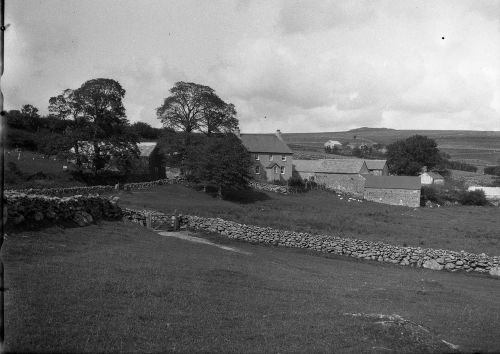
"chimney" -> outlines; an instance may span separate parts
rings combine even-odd
[[[240,129],[238,128],[236,128],[233,133],[239,138],[241,137],[240,134]]]
[[[276,130],[276,135],[278,138],[278,139],[283,141],[281,132],[278,128],[278,130]]]

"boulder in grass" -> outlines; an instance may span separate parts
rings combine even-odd
[[[93,223],[93,219],[92,215],[84,211],[79,211],[77,212],[76,212],[73,218],[73,221],[77,223],[79,227],[87,226]]]
[[[495,266],[497,267],[492,267],[489,272],[490,275],[500,277],[500,266]]]
[[[435,270],[442,270],[444,266],[436,261],[435,259],[429,259],[423,263],[423,267],[428,269]]]

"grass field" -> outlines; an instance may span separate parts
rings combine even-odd
[[[145,191],[123,192],[119,193],[121,206],[137,208],[146,208],[171,212],[176,209],[181,213],[203,216],[218,217],[243,223],[292,230],[343,236],[376,241],[381,241],[396,245],[404,245],[467,251],[492,255],[500,255],[500,228],[499,207],[472,207],[464,206],[433,208],[412,208],[393,206],[369,202],[350,201],[346,198],[341,199],[334,193],[322,191],[314,191],[303,194],[288,195],[251,191],[239,194],[238,201],[219,200],[208,195],[180,185],[168,185]]]
[[[9,235],[2,250],[6,278],[5,309],[5,351],[10,352],[289,352],[398,353],[455,352],[443,340],[458,346],[462,352],[496,351],[500,346],[500,301],[500,281],[484,276],[430,271],[371,262],[362,262],[340,257],[322,257],[300,250],[259,246],[223,240],[248,254],[235,253],[209,246],[161,236],[138,226],[107,222],[99,225],[67,230],[55,228]]]
[[[298,133],[283,134],[285,141],[293,146],[294,152],[309,151],[315,148],[319,149],[323,149],[323,145],[328,139],[337,140],[341,142],[353,142],[356,135],[356,141],[370,143],[379,143],[387,145],[399,139],[405,139],[416,134],[427,136],[436,140],[439,148],[445,152],[450,154],[452,159],[473,163],[473,160],[480,160],[478,166],[493,165],[497,164],[500,159],[500,132],[490,131],[450,131],[428,130],[403,130],[381,129],[363,129],[354,131],[340,132]]]

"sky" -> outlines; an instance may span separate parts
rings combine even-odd
[[[10,25],[5,34],[5,71],[1,84],[6,109],[18,109],[25,104],[32,104],[46,115],[49,98],[68,88],[75,89],[91,78],[109,78],[118,81],[126,91],[124,104],[130,122],[143,121],[157,127],[162,126],[155,113],[176,82],[185,81],[211,86],[224,101],[235,105],[242,132],[255,133],[274,132],[277,128],[286,133],[341,131],[362,127],[381,127],[399,129],[484,130],[500,130],[500,0],[335,0],[200,0],[140,1],[6,0],[6,23]]]

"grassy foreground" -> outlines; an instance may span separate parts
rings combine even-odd
[[[339,257],[321,257],[299,250],[258,246],[232,241],[230,245],[251,254],[236,253],[210,246],[162,236],[137,226],[111,222],[78,229],[53,229],[9,235],[3,247],[7,290],[5,296],[6,351],[11,352],[201,352],[331,352],[354,353],[454,352],[443,340],[459,346],[460,351],[493,351],[500,348],[500,301],[500,281],[487,277],[393,266],[374,262],[361,262]]]
[[[239,201],[218,200],[209,195],[178,185],[168,185],[146,191],[122,192],[120,196],[120,205],[137,208],[147,208],[171,212],[175,209],[182,213],[203,216],[218,217],[243,223],[292,230],[335,235],[384,242],[396,245],[404,245],[467,251],[492,255],[500,255],[500,228],[499,207],[468,207],[464,206],[433,208],[412,208],[393,206],[369,202],[350,201],[345,198],[341,199],[333,193],[321,191],[286,196],[277,194],[252,191],[241,193],[233,198]]]

